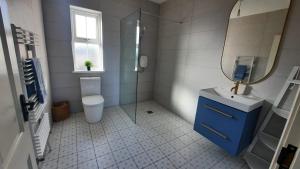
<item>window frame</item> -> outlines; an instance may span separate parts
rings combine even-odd
[[[71,33],[72,37],[71,37],[73,60],[73,67],[74,71],[72,72],[76,73],[81,72],[81,73],[86,72],[104,72],[104,63],[103,48],[102,21],[102,12],[90,9],[80,7],[76,6],[70,5],[70,9],[71,29]],[[85,71],[76,69],[76,61],[75,48],[75,44],[76,42],[80,43],[91,44],[95,44],[99,46],[99,53],[100,65],[102,61],[102,64],[99,69],[89,71]],[[96,31],[96,39],[82,38],[76,36],[76,23],[75,18],[76,14],[81,15],[87,17],[92,17],[96,18],[96,24],[97,26]]]

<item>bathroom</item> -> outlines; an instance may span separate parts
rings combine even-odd
[[[95,169],[106,168],[133,169],[138,168],[177,169],[229,169],[300,168],[299,143],[299,106],[300,26],[300,0],[294,0],[140,0],[0,0],[1,9],[0,30],[1,34],[0,49],[1,92],[0,107],[0,169]],[[27,84],[31,84],[31,79],[27,77],[25,70],[32,65],[36,66],[34,73],[44,99],[29,97]],[[53,106],[62,101],[67,101],[69,111],[62,121],[52,122],[56,119]],[[245,70],[244,64],[254,68],[251,77]],[[28,104],[28,100],[39,100],[37,106]],[[33,61],[31,65],[21,64],[28,59]],[[271,39],[260,41],[263,37],[271,34]],[[235,124],[227,121],[241,120]],[[86,18],[92,18],[88,26]],[[237,20],[250,17],[248,21]],[[91,98],[91,93],[96,96]]]

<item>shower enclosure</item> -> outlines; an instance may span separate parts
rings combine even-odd
[[[148,11],[140,9],[121,19],[120,26],[121,38],[120,69],[120,98],[119,102],[121,107],[135,123],[139,117],[140,113],[144,113],[148,110],[143,110],[144,108],[140,103],[153,99],[153,93],[155,73],[158,38],[158,25],[162,23],[172,23],[176,25],[182,23],[168,18],[163,18],[159,16],[159,10],[147,9]]]
[[[140,31],[141,23],[141,10],[139,10],[122,19],[120,24],[121,30],[121,47],[120,70],[120,106],[128,115],[135,123],[136,121],[137,100],[137,96],[138,74],[139,69],[138,66],[138,61],[140,54],[141,29]]]

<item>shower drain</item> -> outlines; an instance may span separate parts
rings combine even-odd
[[[148,114],[153,114],[154,112],[150,110],[146,111]]]

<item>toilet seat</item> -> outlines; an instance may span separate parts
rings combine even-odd
[[[87,106],[90,106],[102,104],[104,102],[104,98],[100,95],[94,95],[90,96],[86,96],[82,97],[82,103]]]

